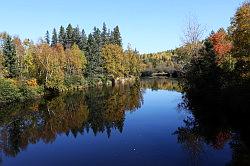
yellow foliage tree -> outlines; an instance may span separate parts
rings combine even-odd
[[[85,56],[84,54],[79,48],[76,44],[73,44],[72,48],[71,46],[71,49],[66,50],[66,55],[67,53],[66,60],[66,69],[68,74],[71,75],[83,75],[84,69],[85,71],[87,61]]]
[[[230,31],[231,29],[233,43],[234,49],[233,47],[236,56],[242,56],[249,57],[250,55],[250,2],[244,2],[242,6],[237,9],[236,13],[233,18],[231,24]]]
[[[44,83],[47,88],[58,89],[60,90],[64,88],[64,74],[63,70],[61,70],[60,58],[58,57],[62,56],[55,51],[54,52],[53,48],[48,45],[48,44],[43,43],[38,45],[37,44],[35,52],[34,57],[37,73],[37,77],[40,83]]]
[[[35,77],[35,73],[36,71],[35,69],[36,67],[34,63],[34,57],[35,49],[35,45],[30,42],[29,40],[26,40],[22,43],[24,43],[25,51],[23,68],[21,72],[26,78],[31,78]]]
[[[127,64],[126,69],[128,72],[127,76],[128,75],[133,76],[140,76],[140,74],[142,70],[144,67],[141,59],[139,55],[129,47],[125,52],[125,55]]]
[[[124,54],[123,50],[120,46],[112,44],[107,44],[109,45],[106,45],[102,48],[102,52],[103,64],[105,70],[108,76],[109,77],[113,78],[124,77],[125,75],[124,73],[125,69],[123,64],[125,64],[124,58]]]
[[[21,79],[23,77],[23,73],[22,72],[24,68],[24,64],[25,50],[24,46],[22,42],[19,37],[14,37],[13,40],[13,44],[14,42],[17,58],[17,64],[20,71],[20,75]]]

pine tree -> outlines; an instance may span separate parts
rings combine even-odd
[[[83,51],[86,52],[87,46],[87,40],[88,40],[84,30],[83,28],[81,35],[81,39],[79,44],[79,48]]]
[[[58,39],[56,30],[54,27],[53,31],[52,36],[51,46],[53,47],[58,43]]]
[[[59,32],[58,38],[58,42],[64,46],[65,49],[66,43],[66,35],[65,30],[63,26],[61,26]]]
[[[119,28],[117,25],[111,33],[111,38],[112,44],[116,44],[122,47],[122,38],[120,33]]]
[[[94,27],[94,29],[93,36],[98,46],[99,51],[101,51],[101,32],[99,28]]]
[[[66,48],[70,48],[72,45],[74,41],[73,36],[74,30],[71,24],[69,24],[66,29]]]
[[[74,42],[77,46],[78,44],[78,48],[81,41],[81,33],[78,25],[75,29],[74,27],[73,34],[73,44]]]
[[[107,36],[107,41],[108,39],[107,44],[112,44],[113,39],[112,38],[111,31],[112,30],[108,29]]]
[[[19,72],[18,72],[19,70],[18,69],[17,58],[15,46],[13,42],[11,37],[8,35],[6,39],[4,40],[3,49],[4,60],[5,59],[4,65],[7,69],[9,73],[9,77],[11,77],[12,78],[17,76]]]
[[[50,36],[49,31],[46,31],[45,38],[45,42],[48,44],[50,44]]]
[[[113,31],[110,31],[109,43],[111,44],[115,44],[114,36]]]
[[[108,36],[107,28],[105,22],[103,24],[101,36],[101,40],[102,44],[101,45],[103,46],[108,44],[108,39],[109,41]]]
[[[93,38],[94,36],[94,41],[95,41],[97,46],[96,53],[95,58],[96,56],[97,66],[96,71],[97,69],[98,74],[103,74],[103,69],[101,63],[102,65],[102,58],[101,53],[102,45],[101,36],[101,32],[99,28],[94,27]]]
[[[97,41],[96,43],[95,39],[91,33],[88,38],[86,54],[86,58],[88,63],[87,64],[86,72],[87,76],[91,78],[96,77],[98,77],[98,73],[99,75],[102,71],[101,70],[101,64],[100,60],[101,56],[99,51]]]

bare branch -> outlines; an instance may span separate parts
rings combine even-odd
[[[206,29],[202,27],[200,23],[199,25],[197,18],[191,15],[189,15],[187,19],[186,25],[185,26],[183,30],[183,35],[182,39],[183,45],[194,44],[200,43],[199,42],[202,38],[204,34],[205,30]]]

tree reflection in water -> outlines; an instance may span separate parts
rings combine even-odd
[[[193,119],[192,117],[187,117],[186,121],[185,119],[184,121],[185,127],[179,127],[177,131],[173,133],[177,135],[177,137],[178,143],[182,144],[184,149],[187,151],[190,156],[190,159],[192,163],[192,165],[198,165],[199,157],[200,159],[200,154],[204,152],[204,141],[202,137],[200,137],[199,133],[197,130],[197,124]]]
[[[108,138],[112,135],[112,131],[115,130],[122,132],[125,119],[125,113],[135,111],[143,105],[143,97],[144,89],[149,88],[155,90],[159,89],[181,91],[178,84],[175,80],[157,79],[149,79],[133,85],[118,86],[114,88],[100,88],[90,89],[85,92],[67,93],[51,99],[44,99],[35,102],[23,104],[17,104],[0,109],[0,149],[3,154],[7,156],[15,156],[22,151],[26,149],[29,144],[35,144],[40,141],[47,143],[53,143],[59,134],[72,135],[76,137],[90,131],[96,135],[99,133],[106,133]],[[195,90],[183,93],[183,102],[180,107],[191,112],[192,116],[189,115],[184,121],[184,125],[179,127],[174,133],[177,137],[177,142],[181,144],[190,155],[192,165],[198,165],[202,154],[205,152],[205,145],[208,145],[215,149],[223,149],[228,143],[232,150],[232,161],[227,165],[250,165],[250,153],[249,149],[250,145],[250,128],[249,119],[246,115],[249,110],[249,90],[245,89],[230,89],[230,91],[216,92],[207,91],[199,94],[207,94],[202,96],[197,95]]]
[[[92,130],[95,135],[100,132],[106,132],[109,138],[111,134],[111,129],[116,129],[122,132],[126,111],[134,111],[142,106],[142,91],[140,88],[139,84],[132,85],[120,86],[113,88],[109,88],[91,89],[86,92],[80,92],[69,94],[64,94],[49,100],[43,100],[27,104],[17,104],[1,109],[0,124],[0,148],[3,153],[8,156],[15,156],[30,144],[34,144],[41,140],[45,143],[52,143],[59,134],[64,134],[69,135],[71,132],[76,138],[78,134],[83,134]]]
[[[181,92],[181,87],[176,79],[157,78],[143,78],[141,82],[141,87],[145,89],[160,90],[167,90]]]
[[[184,121],[184,126],[178,128],[174,134],[177,134],[178,143],[182,144],[183,146],[192,157],[190,158],[194,159],[193,164],[194,166],[198,162],[200,154],[202,155],[205,144],[210,146],[214,149],[219,150],[224,148],[227,143],[232,150],[232,161],[227,165],[250,165],[250,128],[249,119],[247,115],[250,107],[250,101],[249,86],[247,85],[240,88],[236,87],[219,91],[214,91],[202,89],[202,93],[198,89],[186,92],[183,97],[184,102],[180,104],[180,107],[191,112],[193,118],[187,117]]]

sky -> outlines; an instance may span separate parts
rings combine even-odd
[[[104,21],[110,29],[118,24],[123,38],[123,46],[125,47],[130,43],[135,48],[142,53],[157,52],[176,48],[181,45],[181,37],[189,15],[196,17],[198,21],[206,30],[207,35],[213,30],[215,31],[221,27],[227,28],[230,23],[230,19],[234,14],[236,10],[244,0],[156,0],[1,0],[0,11],[0,32],[6,31],[12,35],[17,35],[22,39],[29,38],[36,42],[39,38],[44,36],[47,30],[51,31],[54,27],[58,29],[61,25],[66,26],[70,23],[74,26],[79,25],[80,28],[84,28],[87,34],[92,32],[94,26],[101,28]]]

